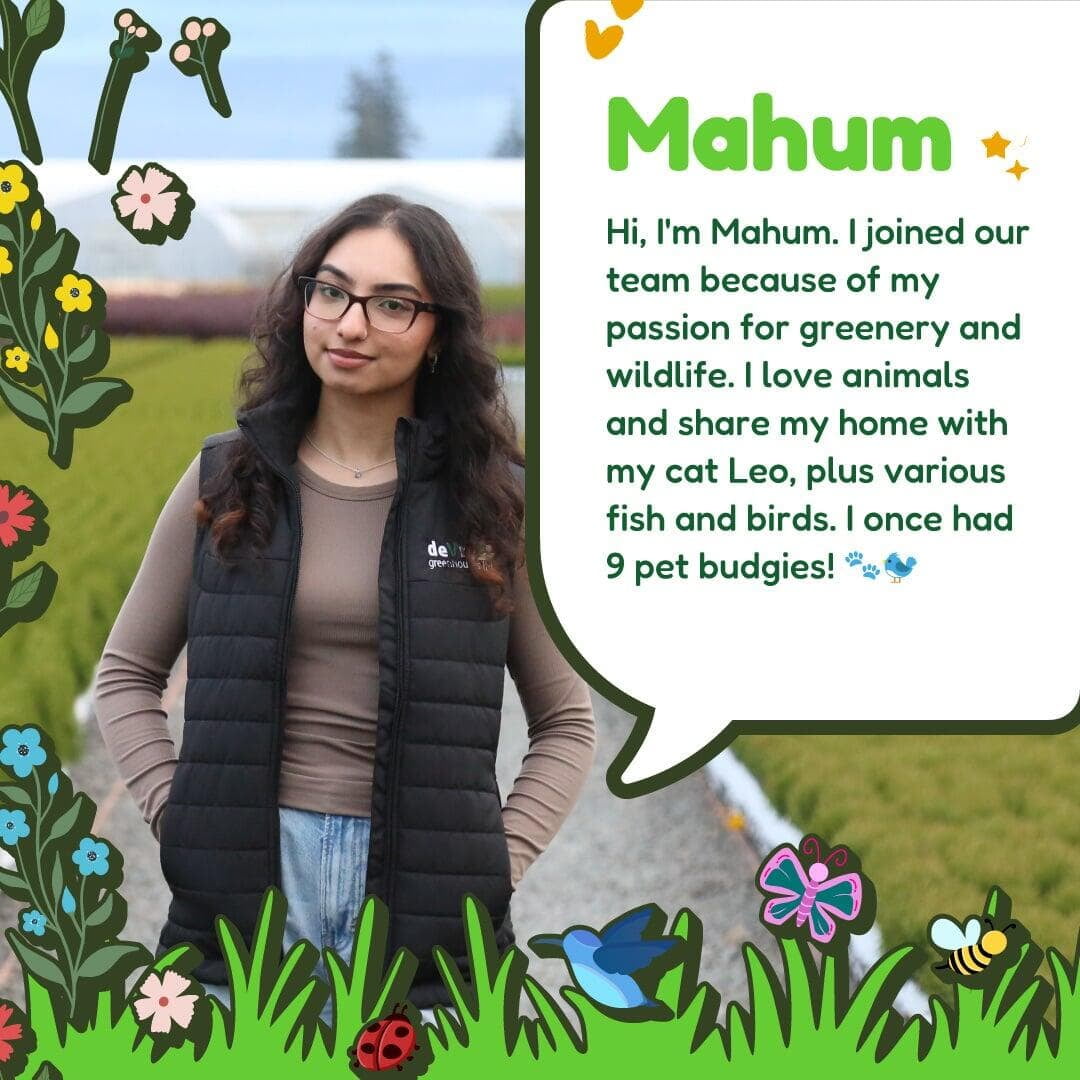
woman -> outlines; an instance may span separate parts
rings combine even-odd
[[[238,429],[208,438],[165,506],[100,662],[95,702],[103,736],[161,845],[163,869],[173,897],[159,947],[190,940],[205,954],[196,974],[206,985],[226,982],[212,918],[226,914],[249,939],[266,886],[279,884],[290,903],[285,945],[301,937],[348,957],[362,897],[377,894],[390,908],[389,950],[407,946],[420,964],[410,997],[420,1008],[450,1000],[432,963],[431,947],[441,944],[465,968],[460,900],[468,892],[486,904],[501,948],[513,942],[508,912],[511,891],[569,813],[592,760],[594,733],[587,689],[552,646],[532,602],[522,561],[522,469],[496,362],[483,343],[479,287],[472,265],[448,223],[429,208],[377,194],[349,206],[309,237],[273,288],[256,319],[254,364],[241,375]],[[514,678],[529,721],[530,751],[503,807],[493,771],[506,667]],[[187,642],[184,740],[177,762],[161,701],[168,673]]]

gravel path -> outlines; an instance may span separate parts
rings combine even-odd
[[[680,908],[689,907],[703,921],[705,941],[700,974],[720,991],[724,999],[745,1000],[745,981],[739,949],[745,939],[771,949],[771,940],[757,923],[758,898],[752,879],[758,860],[741,834],[727,829],[702,772],[664,790],[632,801],[617,799],[606,787],[604,775],[630,728],[630,717],[595,696],[599,750],[587,787],[556,841],[527,874],[513,902],[513,919],[520,946],[535,934],[560,932],[577,923],[598,928],[624,911],[650,901],[659,904],[672,919]],[[93,723],[85,731],[84,756],[69,770],[77,788],[86,791],[99,807],[94,830],[125,854],[125,879],[121,889],[130,909],[126,935],[154,948],[167,904],[167,891],[161,875],[156,844],[117,775]],[[498,767],[501,790],[508,791],[526,747],[524,717],[512,683],[508,682]],[[0,939],[0,995],[23,1001],[21,974],[6,942]],[[553,992],[566,982],[564,967],[558,960],[531,958],[529,972]],[[182,724],[183,658],[169,686],[170,723],[178,736]],[[15,926],[18,906],[0,896],[0,926]]]

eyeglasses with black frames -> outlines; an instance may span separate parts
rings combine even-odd
[[[353,304],[359,304],[369,325],[375,329],[389,333],[405,333],[411,328],[418,315],[424,312],[438,313],[439,305],[410,298],[394,296],[356,296],[334,284],[308,276],[300,276],[297,282],[303,293],[305,309],[312,317],[326,321],[337,321],[344,317]]]

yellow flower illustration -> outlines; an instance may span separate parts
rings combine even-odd
[[[87,312],[92,306],[90,295],[92,285],[87,279],[78,278],[75,274],[65,274],[61,284],[54,292],[55,298],[60,302],[65,313],[70,313],[74,311]]]
[[[12,163],[0,168],[0,214],[10,213],[16,204],[26,200],[29,195],[29,189],[26,184],[22,182],[24,173],[22,167],[16,163]]]
[[[42,214],[40,208],[34,212],[31,218],[30,225],[33,232],[39,231],[42,221]]]
[[[6,367],[14,369],[20,373],[26,373],[30,356],[28,352],[21,347],[15,346],[16,347],[6,349],[4,353]]]
[[[51,323],[47,323],[43,337],[45,346],[51,350],[56,350],[59,345],[59,339],[57,334]]]
[[[0,245],[0,275],[10,273],[13,269],[13,265],[10,259],[8,248]]]

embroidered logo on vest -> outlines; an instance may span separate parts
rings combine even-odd
[[[428,565],[430,570],[446,568],[468,569],[468,561],[465,546],[455,541],[433,539],[427,544]]]

